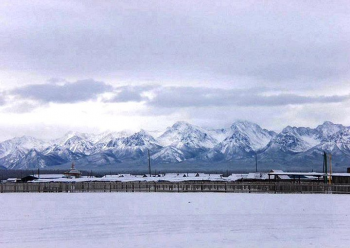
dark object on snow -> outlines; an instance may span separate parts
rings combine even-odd
[[[28,176],[26,176],[20,179],[22,180],[19,181],[23,182],[27,182],[32,181],[38,179],[37,177],[30,175]]]

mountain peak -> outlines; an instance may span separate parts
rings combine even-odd
[[[172,127],[168,127],[166,131],[159,138],[161,144],[165,146],[169,146],[170,145],[175,147],[179,149],[184,149],[184,147],[194,149],[198,149],[199,147],[212,148],[217,142],[207,131],[199,127],[195,126],[183,121],[180,121],[175,123]]]
[[[252,150],[256,151],[261,149],[267,145],[270,141],[274,134],[265,129],[263,129],[258,125],[254,123],[247,121],[243,120],[239,120],[234,122],[230,128],[228,138],[225,142],[227,143],[229,141],[234,143],[234,146],[239,146],[246,147],[246,150]]]
[[[293,127],[289,125],[283,129],[282,132],[283,133],[289,132],[293,132],[295,128],[296,127]]]
[[[330,126],[335,125],[333,122],[329,121],[325,121],[322,125],[323,126]]]
[[[325,121],[324,123],[318,126],[317,126],[316,130],[317,129],[332,128],[337,127],[339,128],[344,127],[344,126],[340,124],[336,124],[330,121]]]
[[[130,136],[125,138],[121,138],[122,145],[123,144],[127,146],[142,146],[152,144],[157,144],[157,141],[152,137],[154,136],[149,135],[145,130],[141,129],[140,131]]]
[[[143,129],[139,129],[141,130],[137,132],[132,135],[133,137],[134,135],[141,136],[151,136],[148,132]]]
[[[329,121],[325,121],[322,125],[317,126],[316,129],[320,134],[322,137],[326,139],[338,132],[344,129],[345,128],[343,125],[339,124],[335,124]]]
[[[38,139],[31,136],[24,135],[20,137],[15,137],[9,140],[6,141],[11,141],[9,142],[13,141],[18,144],[26,143],[31,142],[35,142],[39,141]]]
[[[172,127],[175,128],[186,128],[191,127],[193,126],[189,123],[184,121],[179,121],[175,123],[174,123]]]
[[[254,123],[246,120],[237,120],[231,125],[242,125],[247,126],[254,125],[252,126],[258,125]]]
[[[21,140],[37,140],[37,139],[31,136],[24,135],[18,138]]]
[[[261,129],[262,131],[262,128],[258,125],[252,122],[251,122],[244,120],[239,120],[237,121],[236,121],[231,125],[231,129],[235,130],[239,130],[242,131],[250,129],[251,130],[256,129],[254,130]]]

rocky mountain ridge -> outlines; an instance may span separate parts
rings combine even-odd
[[[242,166],[246,164],[252,164],[252,160],[255,156],[259,156],[259,162],[263,165],[280,166],[297,165],[308,165],[320,160],[321,154],[325,151],[334,155],[336,165],[345,167],[350,163],[350,127],[332,123],[327,121],[315,128],[303,127],[294,127],[288,126],[279,133],[264,129],[257,124],[246,121],[236,121],[228,128],[209,130],[181,121],[169,127],[158,137],[154,137],[144,130],[134,133],[120,132],[97,134],[69,133],[60,139],[49,141],[44,141],[28,136],[17,137],[0,143],[0,165],[8,169],[23,169],[46,168],[65,166],[73,161],[80,167],[118,167],[120,164],[134,166],[145,163],[148,158],[148,151],[150,152],[152,163],[173,166],[184,164],[188,166],[205,163],[214,168],[219,164],[234,164]]]

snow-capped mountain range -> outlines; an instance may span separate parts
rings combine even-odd
[[[229,165],[244,166],[251,163],[255,156],[259,156],[259,163],[265,166],[285,167],[292,166],[305,167],[316,164],[322,163],[322,152],[332,153],[334,160],[334,166],[343,167],[350,167],[350,127],[332,123],[327,121],[315,128],[303,127],[294,127],[288,126],[278,133],[264,129],[258,125],[247,121],[236,121],[229,128],[217,129],[205,129],[182,121],[177,122],[160,135],[155,137],[148,132],[143,130],[135,133],[125,132],[119,132],[96,134],[77,133],[71,132],[59,139],[49,141],[45,141],[26,136],[13,138],[0,143],[0,166],[11,169],[59,168],[67,165],[73,161],[80,167],[116,168],[120,165],[126,165],[135,166],[143,164],[147,161],[149,150],[152,163],[175,167],[183,162],[187,167],[200,164],[213,167],[224,164]]]

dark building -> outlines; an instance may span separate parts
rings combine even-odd
[[[30,175],[22,178],[21,177],[21,182],[27,182],[32,181],[38,179],[37,177]]]

